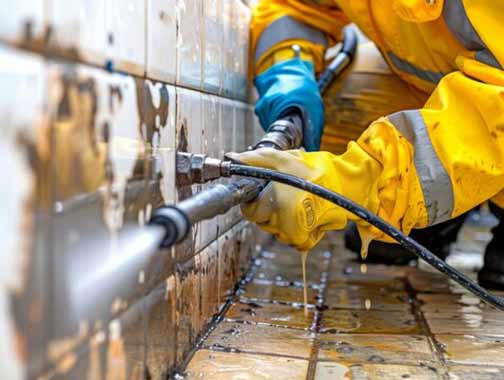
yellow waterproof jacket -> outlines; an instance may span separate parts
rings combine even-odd
[[[275,62],[288,57],[290,50],[285,48],[295,43],[301,44],[305,59],[312,59],[318,72],[323,69],[323,56],[325,49],[340,38],[341,29],[347,22],[354,22],[377,45],[393,71],[406,82],[431,96],[422,109],[406,110],[377,119],[356,142],[362,149],[381,164],[376,196],[379,215],[406,232],[448,220],[489,199],[504,207],[504,1],[494,0],[262,0],[255,9],[251,26],[252,46],[251,58],[256,75]]]

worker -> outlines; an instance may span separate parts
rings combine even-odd
[[[264,130],[281,116],[294,112],[302,117],[304,125],[304,149],[284,152],[266,149],[232,155],[238,161],[296,175],[319,184],[350,198],[406,233],[430,228],[446,242],[447,236],[438,228],[456,218],[463,221],[462,215],[487,200],[500,215],[504,204],[504,45],[504,2],[492,0],[262,0],[254,7],[251,25],[251,66],[259,98],[255,111]],[[280,240],[306,252],[318,243],[326,231],[345,228],[350,220],[356,223],[364,250],[371,240],[394,242],[375,228],[361,221],[354,215],[320,198],[276,182],[268,186],[256,202],[242,208],[244,215]],[[323,70],[326,49],[339,41],[343,27],[352,22],[374,43],[363,43],[359,46],[356,60],[351,69],[334,83],[324,105],[316,83],[316,75]],[[485,264],[479,275],[480,283],[488,287],[504,289],[504,228],[501,223],[496,227],[485,256]]]

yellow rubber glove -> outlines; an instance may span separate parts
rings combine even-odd
[[[356,143],[351,142],[343,155],[337,156],[327,152],[314,152],[308,153],[300,150],[282,151],[266,148],[239,154],[231,153],[229,158],[249,165],[267,168],[294,175],[325,187],[353,200],[371,211],[376,212],[379,204],[377,186],[378,178],[381,172],[381,165],[371,157]],[[316,245],[328,230],[343,229],[349,220],[357,221],[357,217],[332,203],[309,193],[280,183],[270,183],[253,203],[242,206],[242,212],[245,217],[286,244],[294,246],[301,251],[308,251]],[[360,223],[359,231],[372,231],[370,227],[366,228],[364,223]]]

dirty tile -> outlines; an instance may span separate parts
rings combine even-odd
[[[467,291],[454,282],[448,279],[447,277],[440,273],[429,272],[411,268],[408,277],[408,281],[414,290],[420,293],[465,293]]]
[[[222,322],[207,339],[204,344],[205,346],[216,350],[246,352],[291,356],[302,358],[309,358],[314,334],[304,330],[283,328],[261,325],[238,323]]]
[[[177,294],[176,311],[177,333],[177,360],[180,360],[185,353],[192,347],[200,331],[201,326],[200,307],[200,276],[199,272],[200,266],[200,258],[196,256],[181,264],[177,264],[176,269],[176,290]]]
[[[478,312],[461,312],[457,311],[449,312],[428,312],[423,314],[428,324],[430,331],[435,334],[487,335],[496,336],[504,336],[504,321],[502,317],[502,312],[486,310]]]
[[[492,337],[468,335],[436,335],[435,339],[439,342],[446,360],[452,363],[467,364],[477,364],[493,366],[504,366],[504,338],[500,337]]]
[[[33,43],[40,42],[45,32],[45,0],[23,0],[12,2],[4,2],[2,11],[0,14],[0,40],[16,43],[22,42],[29,43]]]
[[[222,302],[223,302],[234,294],[235,285],[238,279],[239,269],[238,270],[239,260],[239,254],[236,243],[237,243],[236,237],[231,230],[220,237],[217,242],[218,246],[219,267],[218,284],[219,296]]]
[[[274,301],[284,303],[304,303],[303,292],[303,287],[286,286],[282,286],[271,284],[265,284],[254,282],[247,285],[241,297],[250,300]],[[318,291],[312,288],[308,288],[308,302],[311,304],[316,304],[318,297]]]
[[[357,285],[338,286],[331,285],[327,289],[325,300],[325,304],[331,308],[356,309],[367,309],[389,311],[407,311],[411,309],[411,300],[409,295],[405,292],[389,292],[385,290],[369,287],[355,286]]]
[[[157,299],[157,304],[153,299],[150,303],[154,304],[146,309],[146,323],[145,330],[146,341],[145,346],[146,354],[146,369],[150,374],[152,379],[164,380],[171,367],[175,365],[176,355],[176,347],[174,343],[176,339],[176,305],[175,276],[171,276],[165,283],[153,292]]]
[[[438,380],[442,378],[438,376],[438,372],[435,368],[416,366],[394,365],[364,364],[346,364],[323,362],[318,362],[315,376],[315,380],[402,380],[406,379],[423,380]]]
[[[231,380],[267,380],[271,379],[280,380],[305,380],[308,368],[308,361],[299,359],[276,357],[261,355],[241,353],[229,353],[204,350],[198,350],[186,369],[185,376],[185,380],[208,379]]]
[[[48,20],[51,30],[49,38],[49,48],[58,55],[85,62],[89,62],[98,65],[104,65],[107,54],[106,8],[101,0],[79,0],[70,2],[63,0],[48,0],[49,5],[48,10]]]
[[[461,294],[433,294],[423,293],[421,294],[417,294],[417,298],[421,305],[421,309],[423,312],[436,313],[443,313],[452,312],[480,314],[487,311],[491,312],[495,310],[495,309],[482,301],[474,295],[465,293]]]
[[[146,12],[145,0],[110,0],[105,3],[106,12],[107,52],[112,61],[114,68],[118,70],[137,75],[144,75],[145,70],[146,32]]]
[[[215,286],[215,282],[218,277],[219,255],[217,242],[213,242],[199,254],[201,262],[201,313],[203,321],[207,323],[211,320],[212,316],[218,312],[220,304],[225,301],[220,299],[219,289]]]
[[[256,243],[256,238],[253,233],[253,230],[249,222],[244,221],[237,226],[237,246],[239,250],[240,254],[239,261],[239,278],[245,275],[252,265],[252,261],[255,255]]]
[[[383,333],[400,334],[419,334],[421,331],[413,315],[409,312],[389,312],[370,310],[324,310],[321,324],[320,332],[341,333],[372,333],[379,334]]]
[[[146,67],[147,77],[158,80],[170,83],[175,83],[177,64],[176,66],[177,26],[177,20],[178,6],[176,0],[147,0],[147,48]]]
[[[500,368],[488,366],[471,366],[456,365],[452,366],[449,366],[448,371],[449,375],[448,376],[449,380],[500,380],[504,378],[504,368]]]
[[[319,339],[319,347],[318,360],[328,360],[338,362],[389,364],[409,364],[416,365],[420,362],[429,362],[435,359],[430,347],[429,343],[426,337],[409,335],[378,335],[320,334]]]
[[[226,313],[226,319],[232,321],[243,321],[267,324],[274,326],[278,326],[294,328],[306,329],[310,328],[313,322],[313,309],[310,308],[308,318],[304,313],[304,307],[301,305],[293,306],[273,304],[241,301],[243,302],[234,303]]]
[[[187,86],[196,89],[201,88],[202,80],[202,57],[203,45],[202,18],[203,7],[202,6],[203,0],[179,1],[179,23],[177,49],[177,84]]]
[[[402,267],[360,263],[351,262],[351,263],[343,261],[341,262],[334,258],[329,269],[331,282],[339,283],[344,282],[350,284],[374,287],[378,287],[399,290],[404,290],[405,286],[404,279],[407,273],[407,268]]]

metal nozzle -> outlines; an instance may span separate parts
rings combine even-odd
[[[203,154],[195,154],[182,152],[178,152],[176,159],[176,179],[177,185],[183,185],[200,184],[223,177],[229,176],[229,163],[221,160],[209,157]]]

